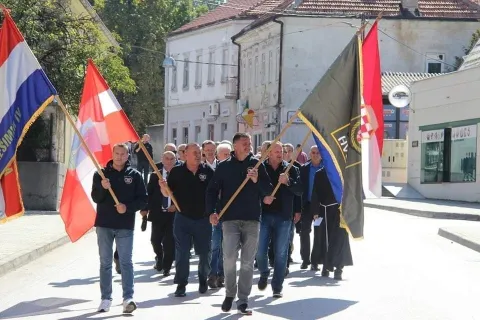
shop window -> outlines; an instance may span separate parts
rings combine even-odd
[[[443,182],[444,160],[444,130],[422,131],[421,152],[421,183],[438,183]]]
[[[477,144],[477,125],[472,125],[470,126],[456,127],[451,129],[451,143],[450,166],[450,182],[476,182],[476,166]]]

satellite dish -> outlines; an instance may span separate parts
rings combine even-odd
[[[403,108],[409,105],[411,101],[412,97],[411,96],[411,92],[407,86],[403,85],[397,85],[390,91],[388,96],[389,100],[389,101],[394,107],[399,108]]]

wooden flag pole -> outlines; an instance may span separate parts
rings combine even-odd
[[[289,127],[291,126],[293,122],[297,117],[300,111],[301,110],[297,110],[293,116],[292,116],[276,138],[272,141],[269,147],[261,157],[261,158],[257,163],[253,169],[257,169],[261,165],[268,155],[274,144],[276,144],[284,134]],[[218,216],[219,220],[226,211],[250,179],[248,176],[247,176],[242,183],[231,197],[229,200],[222,209]]]
[[[308,131],[303,141],[302,142],[301,147],[297,148],[297,150],[295,153],[294,157],[292,157],[288,166],[284,173],[287,174],[293,166],[293,165],[301,151],[303,147],[307,141],[311,134],[311,130],[308,130]],[[281,185],[281,184],[279,181],[276,186],[271,195],[273,197],[279,189]]]
[[[68,111],[66,107],[63,103],[58,94],[55,98],[65,115],[67,119],[70,123],[71,125],[74,129],[82,145],[82,146],[94,164],[96,168],[98,173],[103,180],[107,179],[106,178],[100,166],[95,157],[89,149],[87,144],[78,128],[77,128],[75,123]],[[119,205],[120,203],[118,199],[114,193],[111,187],[108,190],[110,193],[116,205]]]
[[[154,162],[148,151],[145,146],[141,140],[139,140],[138,143],[139,147],[141,148],[150,164],[154,170],[160,181],[162,181],[163,177],[158,168]],[[179,212],[181,212],[180,208],[170,188],[167,185],[167,192],[172,201]]]

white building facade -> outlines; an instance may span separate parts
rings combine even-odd
[[[408,177],[408,183],[426,198],[480,202],[480,175],[478,171],[480,164],[478,153],[480,149],[480,93],[478,89],[480,85],[480,67],[468,69],[416,82],[411,86],[412,100],[410,105]]]
[[[233,38],[234,42],[239,44],[241,49],[240,62],[240,99],[249,103],[256,113],[254,128],[239,127],[244,130],[251,132],[255,138],[255,142],[272,139],[301,105],[311,91],[356,32],[356,27],[361,25],[361,19],[316,17],[279,16],[261,24],[249,26]],[[379,23],[379,37],[382,71],[444,73],[452,70],[456,56],[462,56],[463,47],[470,41],[472,35],[479,26],[478,22],[456,19],[416,19],[384,18]],[[307,131],[306,126],[298,121],[282,136],[282,141],[296,144],[301,142]]]
[[[232,44],[230,38],[253,20],[230,20],[225,22],[178,34],[169,37],[167,43],[167,53],[176,60],[176,68],[166,70],[165,95],[165,123],[164,130],[165,142],[171,142],[177,145],[182,143],[195,142],[201,143],[207,139],[217,141],[226,139],[231,140],[238,128],[236,119],[237,105],[237,84],[238,50],[236,46]]]

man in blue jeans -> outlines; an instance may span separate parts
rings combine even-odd
[[[203,294],[208,290],[207,279],[210,272],[211,252],[211,243],[212,229],[205,208],[205,197],[207,186],[214,173],[213,169],[205,163],[201,163],[201,153],[200,146],[195,143],[188,143],[185,149],[185,157],[186,161],[172,168],[167,182],[164,180],[159,182],[162,194],[167,197],[169,187],[181,210],[175,214],[173,230],[175,241],[175,265],[176,271],[174,281],[177,286],[175,293],[175,297],[182,297],[186,296],[186,286],[188,282],[190,267],[190,253],[192,238],[195,250],[199,257],[198,273],[199,283],[199,292]]]
[[[109,312],[112,301],[112,273],[113,243],[115,240],[118,253],[121,272],[123,295],[123,313],[132,313],[137,307],[133,299],[134,289],[134,279],[132,258],[135,217],[135,212],[146,206],[147,200],[146,188],[140,173],[131,167],[128,161],[128,146],[124,144],[118,144],[113,147],[113,158],[103,170],[106,179],[102,179],[98,173],[94,173],[91,195],[93,200],[97,205],[97,214],[95,223],[100,260],[100,277],[101,303],[98,309],[99,312]],[[116,204],[109,191],[111,187],[120,204]]]
[[[283,148],[282,143],[278,142],[272,146],[268,157],[264,164],[273,187],[280,183],[280,187],[274,196],[275,198],[271,204],[263,203],[262,208],[262,218],[260,228],[259,242],[257,256],[258,269],[260,273],[260,278],[258,282],[258,288],[262,291],[266,289],[270,272],[268,264],[268,249],[271,238],[274,252],[274,259],[273,264],[274,268],[273,277],[271,283],[274,298],[278,298],[282,297],[283,284],[286,272],[289,248],[292,226],[292,218],[295,212],[295,223],[300,219],[299,208],[293,207],[300,204],[294,197],[302,195],[302,186],[299,177],[299,172],[297,168],[293,166],[287,174],[285,172],[289,164],[283,160]]]

